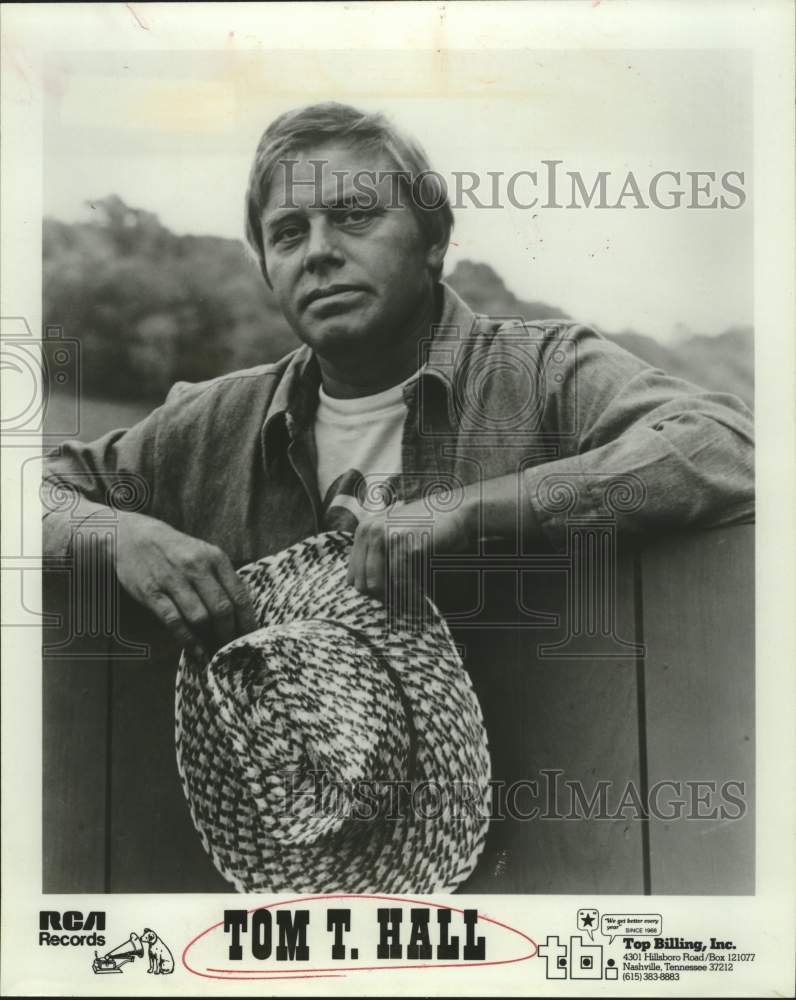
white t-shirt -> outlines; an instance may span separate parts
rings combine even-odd
[[[328,530],[354,531],[363,513],[373,513],[386,507],[396,498],[391,487],[402,471],[401,443],[407,410],[402,391],[414,375],[405,382],[374,395],[349,399],[332,398],[320,387],[314,430],[318,462],[317,473],[323,511],[323,527]]]

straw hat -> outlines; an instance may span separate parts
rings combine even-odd
[[[176,684],[176,746],[178,767],[194,824],[217,869],[240,891],[429,893],[451,891],[474,870],[488,827],[490,762],[480,706],[444,620],[432,603],[423,627],[390,628],[385,606],[346,584],[345,575],[352,537],[335,531],[310,538],[238,571],[251,589],[261,628],[221,648],[206,665],[182,654]]]

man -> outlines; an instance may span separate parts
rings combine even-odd
[[[619,530],[640,535],[684,525],[730,524],[753,516],[753,462],[751,416],[740,400],[669,378],[581,325],[478,319],[440,278],[453,220],[446,195],[418,146],[383,119],[339,104],[321,104],[285,114],[269,125],[257,149],[247,196],[247,234],[261,267],[302,347],[279,362],[194,385],[177,384],[161,407],[134,428],[110,433],[94,443],[67,442],[48,463],[48,484],[71,484],[81,495],[76,509],[45,513],[45,552],[66,554],[74,525],[103,512],[110,486],[132,476],[146,496],[141,510],[118,513],[114,567],[126,591],[154,612],[180,643],[211,650],[256,626],[252,606],[234,568],[329,527],[342,527],[355,532],[348,582],[391,603],[410,599],[432,554],[478,553],[487,539],[519,552],[565,545],[567,517],[598,517],[610,507]],[[634,503],[608,505],[605,498],[617,485],[636,494]]]

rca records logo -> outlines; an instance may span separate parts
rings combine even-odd
[[[92,967],[94,974],[107,974],[122,973],[125,965],[141,958],[146,954],[148,958],[148,973],[156,975],[168,975],[174,972],[174,960],[171,951],[154,930],[146,927],[140,936],[132,931],[126,941],[100,956],[96,952]]]

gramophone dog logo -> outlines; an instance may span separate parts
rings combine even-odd
[[[125,965],[143,957],[146,952],[148,959],[148,973],[156,975],[168,975],[174,972],[174,960],[171,951],[153,929],[145,928],[140,936],[132,931],[127,940],[101,956],[95,951],[95,957],[92,964],[94,974],[110,974],[121,973]]]

